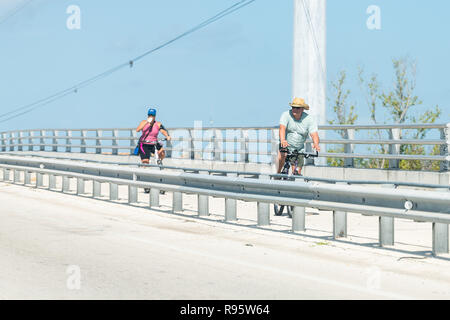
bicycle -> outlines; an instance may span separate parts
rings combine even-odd
[[[159,155],[157,150],[156,149],[156,144],[159,143],[160,143],[168,140],[165,137],[164,139],[160,139],[149,144],[151,145],[155,145],[155,154],[156,163],[158,166],[162,166],[162,159],[159,159]],[[146,193],[150,193],[150,188],[144,188],[144,192]],[[161,195],[162,194],[166,193],[164,191],[160,191]]]
[[[318,157],[318,151],[312,152],[300,152],[297,150],[291,151],[287,148],[281,148],[279,152],[287,153],[283,169],[280,174],[288,175],[292,162],[297,169],[298,165],[298,160],[299,156],[304,156],[305,160],[311,157]],[[274,211],[276,216],[281,216],[283,213],[285,205],[280,205],[274,204]],[[294,209],[294,206],[287,206],[287,213],[290,219],[292,217],[292,213]],[[282,180],[289,180],[291,177],[283,177]],[[292,174],[294,175],[299,175],[296,169]]]

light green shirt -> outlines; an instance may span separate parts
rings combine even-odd
[[[286,139],[291,149],[296,149],[300,151],[304,151],[304,144],[309,134],[313,133],[318,131],[318,127],[316,121],[312,116],[307,113],[303,111],[301,118],[297,121],[293,116],[291,110],[284,112],[281,116],[280,121],[280,125],[286,126]]]

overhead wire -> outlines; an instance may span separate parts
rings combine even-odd
[[[223,10],[190,29],[154,48],[140,55],[99,74],[76,84],[68,88],[55,93],[47,97],[26,105],[2,114],[0,114],[0,118],[8,117],[0,121],[2,123],[23,115],[73,93],[77,93],[79,89],[86,87],[116,72],[125,67],[133,67],[136,62],[153,53],[194,32],[205,27],[242,8],[257,0],[242,0]]]
[[[32,2],[34,0],[28,0],[20,6],[19,6],[14,9],[7,15],[0,19],[0,25],[2,24],[15,15],[22,10]]]

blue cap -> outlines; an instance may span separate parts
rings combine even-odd
[[[148,115],[150,116],[151,115],[156,116],[156,109],[154,109],[150,108],[148,111]]]

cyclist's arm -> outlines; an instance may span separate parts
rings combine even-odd
[[[169,141],[171,139],[168,133],[165,129],[160,129],[160,131]]]
[[[312,132],[310,135],[313,141],[313,148],[319,152],[320,152],[320,147],[319,145],[320,141],[319,136],[317,130],[316,132]]]
[[[147,120],[143,120],[139,125],[136,130],[136,132],[138,132],[142,130],[147,122]]]
[[[289,146],[286,140],[286,126],[281,124],[280,125],[279,132],[279,136],[282,148],[283,147]]]

